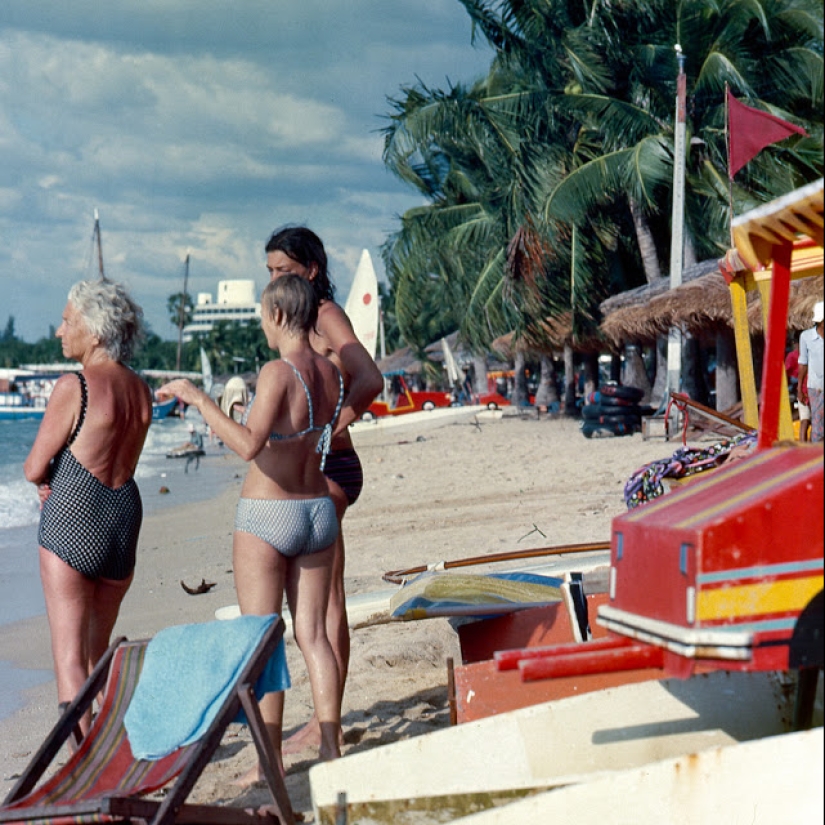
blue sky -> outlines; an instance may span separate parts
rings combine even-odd
[[[484,44],[472,45],[470,20],[457,0],[79,0],[0,0],[0,330],[13,315],[17,336],[32,342],[57,325],[71,283],[97,274],[92,247],[93,209],[99,209],[106,275],[127,284],[143,307],[152,329],[164,338],[176,338],[165,308],[168,295],[182,289],[185,254],[191,254],[189,291],[215,293],[218,279],[253,277],[261,288],[265,282],[263,246],[272,229],[288,223],[306,223],[323,237],[343,304],[362,248],[368,248],[381,276],[379,246],[397,226],[397,216],[421,201],[383,168],[381,131],[389,108],[385,100],[419,79],[433,87],[470,82],[486,73],[492,54]]]

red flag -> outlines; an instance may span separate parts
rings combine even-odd
[[[735,174],[764,148],[793,134],[800,134],[807,137],[807,132],[801,128],[769,113],[746,106],[737,100],[728,89],[727,95],[728,109],[729,156],[729,177],[732,181]]]

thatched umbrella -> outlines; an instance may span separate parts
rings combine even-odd
[[[376,362],[379,369],[385,375],[392,373],[404,372],[409,373],[417,373],[421,371],[421,363],[415,356],[409,346],[405,346],[389,354]]]
[[[601,325],[602,331],[617,347],[627,343],[651,344],[660,336],[667,335],[670,328],[676,326],[697,337],[714,333],[723,328],[733,329],[733,317],[730,294],[727,283],[719,271],[718,262],[714,260],[701,263],[685,270],[682,285],[671,290],[667,277],[658,282],[625,292],[604,301],[601,306],[604,318]],[[813,305],[823,295],[823,277],[818,276],[792,282],[789,307],[788,330],[797,330],[810,327]],[[752,333],[762,333],[763,329],[761,305],[757,291],[748,294],[748,320]]]
[[[494,340],[491,345],[493,351],[508,359],[513,359],[515,352],[528,352],[551,355],[563,351],[566,346],[579,353],[594,353],[599,352],[610,346],[611,342],[605,339],[600,332],[589,336],[579,336],[573,333],[572,312],[568,311],[544,320],[540,323],[540,330],[525,331],[514,344],[514,333],[510,332]]]
[[[789,331],[799,331],[813,327],[812,317],[813,309],[815,303],[823,300],[823,290],[825,283],[823,276],[815,276],[800,280],[792,281],[790,287],[788,318],[787,327]],[[748,309],[748,322],[752,332],[764,333],[763,316],[759,303],[755,301],[749,302]]]
[[[714,259],[684,269],[682,286],[671,290],[669,279],[663,277],[653,283],[620,293],[601,303],[602,318],[601,331],[617,348],[627,343],[652,344],[661,336],[666,335],[675,322],[676,314],[689,331],[694,332],[709,324],[730,323],[730,300],[724,279],[719,273],[718,262]]]

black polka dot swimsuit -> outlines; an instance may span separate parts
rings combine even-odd
[[[77,425],[66,444],[52,461],[49,482],[52,491],[42,508],[38,536],[39,545],[52,552],[78,572],[92,579],[101,578],[120,580],[127,578],[134,570],[138,538],[142,520],[142,501],[133,477],[116,489],[105,486],[77,460],[69,448],[76,438],[85,419],[88,395],[85,377],[78,373],[81,384],[81,409]]]

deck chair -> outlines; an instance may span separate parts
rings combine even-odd
[[[29,764],[0,807],[0,823],[19,822],[57,824],[103,822],[166,825],[173,823],[198,823],[202,825],[294,825],[291,805],[266,732],[254,690],[256,681],[283,637],[285,622],[280,618],[269,626],[205,734],[200,739],[158,760],[134,759],[123,721],[139,678],[149,640],[131,641],[121,638],[114,642]],[[241,708],[245,713],[273,801],[276,814],[222,806],[183,804],[216,750],[228,725],[235,720]],[[86,737],[68,761],[38,788],[38,783],[85,712],[106,684],[99,711]],[[162,800],[140,798],[169,784],[175,780]]]

